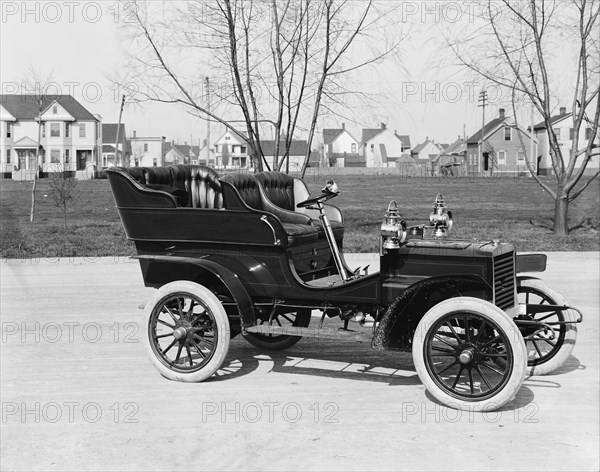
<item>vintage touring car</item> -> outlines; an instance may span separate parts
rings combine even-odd
[[[545,271],[546,256],[541,254],[516,255],[513,245],[497,241],[449,240],[452,218],[440,194],[436,197],[428,223],[407,227],[394,200],[388,205],[380,231],[380,271],[369,274],[367,268],[349,268],[343,254],[344,221],[340,210],[326,202],[339,194],[336,183],[329,181],[321,194],[310,196],[304,181],[278,172],[219,174],[206,166],[176,165],[167,167],[115,168],[106,171],[127,237],[134,241],[145,284],[159,289],[145,307],[143,337],[151,361],[165,378],[190,382],[204,381],[219,369],[227,354],[231,338],[238,334],[260,349],[283,349],[292,346],[302,337],[366,340],[377,350],[399,349],[412,351],[416,372],[428,391],[440,402],[454,408],[477,410],[498,408],[513,398],[527,374],[544,374],[558,369],[571,355],[582,314],[553,289],[536,278],[517,274]],[[336,317],[341,320],[335,331],[324,321]],[[369,323],[373,330],[351,328]]]

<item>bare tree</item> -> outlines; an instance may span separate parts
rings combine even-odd
[[[49,194],[55,206],[60,209],[63,214],[64,222],[64,229],[67,230],[67,221],[68,209],[75,197],[77,182],[72,172],[68,171],[61,171],[51,178],[50,181]]]
[[[292,140],[301,132],[307,136],[308,146],[302,171],[306,169],[319,115],[326,97],[329,112],[348,104],[347,76],[367,67],[374,67],[397,52],[401,33],[387,14],[396,7],[390,2],[375,6],[372,0],[362,2],[325,0],[288,0],[284,1],[220,0],[208,1],[199,0],[189,2],[179,9],[163,3],[158,13],[150,3],[136,3],[133,12],[134,23],[125,25],[128,36],[139,46],[128,77],[150,86],[136,94],[140,99],[183,104],[191,114],[221,124],[248,143],[250,155],[254,157],[259,169],[269,168],[260,142],[270,133],[274,140],[275,168],[281,170],[288,161]],[[245,125],[243,132],[236,128],[236,122]],[[210,75],[210,86],[207,90],[205,78]],[[393,32],[386,31],[386,26],[394,26]]]
[[[599,82],[600,41],[598,41],[600,2],[587,0],[529,0],[525,2],[515,2],[508,0],[487,0],[477,3],[481,16],[473,18],[470,31],[461,28],[461,37],[446,32],[445,39],[460,64],[494,84],[510,92],[513,111],[518,126],[518,106],[524,102],[531,103],[542,119],[548,136],[549,152],[555,180],[554,187],[538,177],[533,163],[536,156],[527,155],[528,149],[524,144],[520,132],[521,145],[526,154],[526,163],[532,176],[554,201],[554,215],[553,232],[558,235],[566,235],[568,231],[568,205],[579,196],[599,174],[598,170],[588,179],[583,178],[585,170],[593,156],[600,154],[598,129],[600,117]],[[561,96],[570,96],[570,111],[572,147],[569,151],[562,148],[553,126]],[[576,62],[571,70],[555,56],[557,49],[571,46]],[[581,143],[580,132],[587,128],[588,139]]]
[[[52,72],[45,77],[43,77],[40,71],[31,67],[26,73],[23,79],[23,83],[28,93],[32,98],[36,105],[38,128],[38,135],[36,153],[36,166],[32,186],[30,216],[30,222],[34,222],[36,187],[40,169],[42,165],[43,149],[41,144],[42,128],[43,124],[42,119],[42,114],[48,105],[48,92],[49,86],[53,84]]]

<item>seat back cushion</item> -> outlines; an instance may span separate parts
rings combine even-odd
[[[189,196],[189,202],[188,206],[195,208],[202,208],[219,209],[223,207],[223,198],[218,173],[209,167],[201,165],[177,165],[171,166],[172,178],[172,186],[179,188],[184,188],[187,192]]]
[[[145,184],[155,184],[160,185],[171,186],[172,182],[172,176],[171,171],[169,167],[143,167],[142,169],[145,179]]]
[[[252,174],[245,173],[229,174],[225,176],[220,180],[230,183],[236,188],[242,199],[249,207],[258,210],[263,210],[263,206],[258,183]]]
[[[279,172],[269,171],[256,174],[255,177],[262,185],[265,191],[266,196],[271,202],[277,206],[291,211],[295,211],[294,186],[294,178],[286,174],[281,173]]]

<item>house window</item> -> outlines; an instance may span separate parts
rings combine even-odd
[[[554,134],[556,135],[556,139],[558,140],[562,139],[561,138],[560,128],[553,128]]]
[[[575,129],[571,128],[569,130],[569,139],[572,140],[574,139],[574,130]]]
[[[60,137],[60,123],[51,123],[50,126],[50,136],[53,137]]]
[[[66,122],[68,123],[65,123],[65,137],[68,138],[70,137],[70,123]]]
[[[585,129],[585,138],[586,140],[590,140],[592,137],[592,129],[588,127],[588,128]]]
[[[512,136],[512,130],[510,127],[506,126],[504,129],[504,140],[506,141],[510,141]]]
[[[352,153],[356,153],[356,145],[357,147],[356,143],[352,143],[351,146],[351,151]]]
[[[11,160],[11,154],[10,149],[7,149],[6,152],[6,163],[9,164],[10,164]]]
[[[85,123],[80,123],[79,126],[79,137],[86,137],[86,128]]]
[[[148,143],[144,143],[144,152],[148,152]]]
[[[153,166],[157,166],[157,160],[155,157],[153,160]]]
[[[54,105],[52,111],[53,114],[57,114],[57,107],[58,106]]]
[[[6,138],[11,138],[12,135],[11,124],[12,123],[8,122],[6,124]]]
[[[65,151],[65,163],[70,163],[70,151],[71,150],[67,149]]]
[[[52,149],[50,155],[51,153],[51,163],[59,163],[60,161],[60,150],[58,149]]]
[[[46,136],[46,123],[42,123],[41,128],[42,134],[42,138],[45,138]]]
[[[517,162],[523,164],[525,160],[525,153],[523,150],[519,150],[518,152],[517,150]]]
[[[506,151],[499,151],[498,154],[498,165],[506,165]]]
[[[241,154],[246,154],[247,152],[247,147],[245,146],[241,146],[240,149]]]
[[[225,140],[230,140],[230,136],[225,136]]]
[[[374,152],[374,144],[371,144],[370,148],[371,152]]]

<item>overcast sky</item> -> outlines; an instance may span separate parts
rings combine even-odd
[[[26,70],[32,65],[44,74],[52,72],[57,92],[74,95],[90,112],[101,115],[103,122],[117,122],[121,90],[112,80],[125,65],[127,52],[118,32],[119,22],[127,21],[127,4],[110,1],[97,2],[79,1],[37,2],[3,1],[0,28],[0,80],[3,93],[19,93],[23,90],[21,82]],[[435,31],[427,25],[433,21],[455,20],[451,11],[439,10],[440,3],[405,2],[409,7],[404,13],[405,22],[412,22],[417,26],[402,46],[402,67],[391,66],[382,74],[366,74],[360,79],[369,90],[389,89],[390,100],[372,113],[358,117],[360,124],[347,123],[347,127],[359,140],[361,127],[378,127],[380,122],[385,122],[389,128],[411,136],[413,146],[429,137],[439,142],[451,142],[465,130],[468,136],[481,126],[481,109],[477,107],[477,96],[482,86],[478,83],[467,83],[459,76],[450,76],[448,70],[439,70],[433,66],[436,62],[434,45],[427,41]],[[205,123],[189,115],[178,106],[153,104],[141,109],[127,105],[123,119],[130,135],[136,129],[138,136],[166,136],[167,140],[196,141],[205,137]],[[506,100],[493,98],[486,117],[497,114],[499,106],[508,106]],[[342,120],[325,118],[319,122],[319,128],[340,126]],[[217,134],[221,131],[216,126],[213,132]]]

